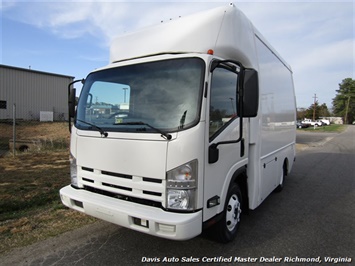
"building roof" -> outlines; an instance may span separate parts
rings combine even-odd
[[[58,76],[63,77],[70,78],[74,79],[76,77],[62,74],[53,73],[41,71],[30,69],[23,68],[17,67],[6,65],[0,64],[0,68],[4,68],[17,70],[29,72],[33,73],[46,74],[44,75]]]

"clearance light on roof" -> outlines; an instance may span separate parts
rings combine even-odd
[[[211,49],[210,48],[207,52],[207,54],[212,55],[214,54],[214,51]]]

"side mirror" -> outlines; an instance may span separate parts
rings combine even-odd
[[[69,116],[70,118],[74,118],[75,114],[76,98],[76,89],[74,88],[70,90],[70,92],[68,102],[69,112]]]
[[[259,98],[258,76],[258,74],[256,70],[252,69],[245,69],[244,73],[243,96],[243,117],[256,117],[258,112]]]
[[[88,99],[87,103],[86,108],[90,108],[92,105],[92,100],[93,96],[90,92],[88,95]]]

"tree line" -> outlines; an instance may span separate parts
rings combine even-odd
[[[315,121],[321,117],[332,117],[330,116],[338,117],[342,117],[344,124],[351,124],[355,119],[355,80],[351,78],[346,78],[339,84],[339,88],[336,92],[336,96],[332,100],[333,107],[330,111],[325,103],[319,104],[316,100],[310,107],[306,109],[301,109],[297,111],[297,119],[301,120],[304,118],[313,118],[313,115],[315,115]]]

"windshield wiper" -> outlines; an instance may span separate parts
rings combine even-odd
[[[186,116],[187,111],[186,109],[182,116],[180,120],[180,124],[179,129],[183,129],[184,127]]]
[[[94,124],[78,119],[75,120],[80,122],[91,126],[99,131],[102,137],[107,137],[108,135],[108,133],[106,132],[101,128]]]
[[[152,129],[161,134],[161,136],[168,140],[171,140],[172,138],[171,134],[165,132],[159,129],[154,127],[147,123],[140,121],[136,122],[127,122],[119,123],[115,123],[115,125],[144,125]]]

